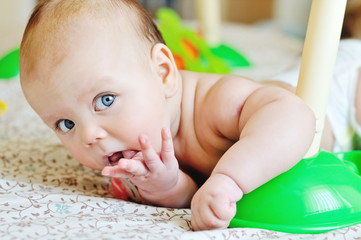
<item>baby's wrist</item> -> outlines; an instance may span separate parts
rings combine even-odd
[[[215,178],[215,181],[219,182],[221,187],[225,189],[228,189],[232,194],[233,198],[237,201],[241,199],[243,195],[244,194],[242,189],[241,188],[233,178],[226,174],[222,173],[211,173],[213,174],[209,177],[211,178]]]
[[[186,174],[180,170],[178,170],[177,178],[174,184],[170,185],[166,188],[161,189],[158,191],[147,191],[143,189],[139,189],[141,196],[147,201],[152,204],[167,207],[188,207],[192,198],[198,187],[193,180]]]

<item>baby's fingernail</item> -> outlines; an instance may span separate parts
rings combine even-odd
[[[143,136],[140,137],[140,142],[143,144],[147,143],[146,142],[146,138]]]
[[[109,169],[103,169],[101,173],[102,173],[102,175],[106,176],[110,176],[110,172]]]
[[[163,132],[164,136],[168,137],[172,136],[171,135],[169,128],[163,128]]]

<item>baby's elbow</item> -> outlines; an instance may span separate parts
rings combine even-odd
[[[300,131],[304,131],[308,133],[311,133],[311,139],[314,136],[316,127],[316,117],[312,109],[308,106],[306,102],[299,97],[295,95],[295,94],[285,90],[282,90],[282,93],[278,95],[281,100],[285,105],[283,106],[287,106],[285,110],[288,111],[287,115],[290,116],[294,123],[297,124],[298,128]]]
[[[311,141],[313,140],[316,130],[316,117],[313,111],[312,110],[303,100],[299,99],[297,104],[296,111],[299,113],[297,114],[298,121],[296,121],[300,124],[300,128],[299,128],[302,133],[306,135],[305,137]]]

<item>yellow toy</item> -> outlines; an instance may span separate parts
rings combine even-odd
[[[6,103],[0,100],[0,116],[4,114],[7,109],[7,107]]]

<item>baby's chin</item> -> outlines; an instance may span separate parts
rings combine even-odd
[[[102,171],[105,166],[103,162],[95,161],[89,161],[90,158],[78,158],[74,157],[77,161],[78,162],[82,165],[88,168],[99,171]]]

